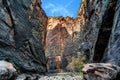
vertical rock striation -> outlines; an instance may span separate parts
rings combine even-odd
[[[78,34],[80,31],[80,26],[76,19],[74,19],[70,17],[65,17],[59,16],[61,17],[49,17],[48,22],[47,30],[46,43],[47,43],[46,46],[46,56],[50,59],[47,61],[49,61],[48,63],[50,70],[53,68],[53,70],[57,69],[57,63],[56,61],[59,57],[60,59],[60,65],[62,69],[66,69],[67,65],[69,65],[69,64],[71,61],[72,57],[77,55],[78,49],[78,43],[77,38],[79,37]]]
[[[115,9],[115,13],[114,17],[112,21],[113,21],[112,30],[109,42],[108,46],[104,55],[103,61],[105,62],[109,62],[116,65],[120,66],[120,44],[119,46],[120,42],[120,30],[119,32],[120,28],[120,0],[116,0],[117,3],[115,4],[117,5]]]
[[[17,70],[23,73],[23,72],[32,73],[45,73],[46,71],[46,62],[44,50],[45,42],[46,29],[47,21],[47,17],[41,7],[41,1],[37,0],[0,0],[0,60],[5,60],[9,62],[13,63]]]
[[[120,53],[119,46],[119,42],[120,42],[119,38],[120,16],[120,0],[95,0],[97,1],[91,0],[84,0],[82,4],[83,5],[85,5],[85,11],[84,15],[85,23],[82,28],[82,33],[80,37],[83,41],[81,43],[83,44],[80,44],[80,52],[84,52],[82,53],[89,56],[90,63],[91,62],[96,62],[92,64],[86,64],[83,70],[84,74],[84,79],[87,80],[118,80],[120,79],[119,75],[120,71],[120,61],[119,57]],[[83,12],[81,11],[81,9],[79,13]],[[83,9],[82,7],[84,6],[81,6],[82,10]],[[104,62],[105,63],[100,63],[100,62]]]
[[[98,0],[94,1],[90,0],[86,0],[82,2],[81,8],[79,14],[79,16],[84,16],[83,19],[84,20],[85,20],[84,24],[82,25],[82,29],[80,39],[81,40],[80,49],[79,49],[82,54],[85,54],[87,56],[88,62],[93,62],[93,59],[95,50],[95,46],[97,42],[98,34],[102,24],[103,17],[107,8],[108,1],[104,1]],[[84,14],[83,12],[84,10]]]
[[[70,18],[68,17],[64,18],[62,17],[52,18],[48,19],[47,36],[46,44],[47,42],[46,49],[46,55],[51,57],[54,56],[54,58],[52,62],[51,60],[51,64],[53,62],[54,63],[55,56],[61,56],[61,59],[62,57],[64,61],[65,59],[69,62],[65,64],[71,63],[69,61],[73,55],[77,55],[77,53],[87,56],[86,57],[87,62],[101,62],[102,59],[105,55],[104,54],[109,43],[111,32],[114,28],[113,27],[113,21],[117,19],[114,19],[115,14],[117,11],[117,15],[119,11],[119,7],[117,8],[118,10],[116,10],[116,6],[120,6],[119,5],[119,0],[94,0],[96,1],[90,0],[83,0],[81,4],[81,6],[78,12],[78,17],[75,19]],[[69,60],[67,60],[67,59],[69,55]],[[63,28],[65,29],[62,29]],[[105,58],[106,60],[106,57]]]
[[[95,68],[99,69],[98,65],[102,66],[102,69],[106,68],[106,70],[110,70],[109,69],[109,68],[113,68],[116,73],[115,72],[115,77],[119,71],[115,70],[114,66],[119,68],[120,64],[120,60],[119,58],[120,54],[120,50],[119,46],[120,42],[119,38],[120,17],[120,0],[83,0],[81,4],[80,10],[78,12],[78,17],[75,19],[68,17],[47,17],[41,7],[41,1],[39,0],[0,0],[0,60],[5,60],[9,62],[13,63],[16,69],[22,73],[45,73],[47,70],[47,61],[45,56],[45,52],[48,59],[49,70],[53,70],[58,69],[59,72],[61,68],[65,70],[66,70],[68,66],[72,61],[72,57],[78,58],[79,55],[85,55],[87,62],[97,62],[98,64],[91,64],[88,66],[94,65],[93,68],[88,74],[86,72],[87,78],[85,79],[87,79],[91,78],[91,74],[96,74],[96,73],[90,72],[92,71],[96,72],[96,70],[92,70]],[[108,65],[104,64],[100,65],[99,62],[113,63]],[[99,70],[97,73],[98,74],[100,74],[98,72],[102,73]],[[85,72],[89,70],[88,68]],[[113,70],[111,69],[110,69],[111,72]],[[106,74],[104,70],[104,74]],[[99,80],[99,77],[97,77],[98,79]],[[102,76],[105,77],[107,76]]]
[[[85,21],[85,23],[83,25],[80,38],[81,42],[79,50],[84,54],[88,56],[89,56],[88,59],[91,62],[100,62],[102,59],[104,55],[104,53],[108,45],[110,38],[111,32],[113,29],[113,21],[117,19],[114,19],[115,14],[117,11],[116,12],[116,7],[118,4],[116,3],[120,1],[116,0],[95,0],[97,1],[90,0],[86,0],[82,2],[81,8],[79,12],[79,16],[83,16],[84,15],[83,21],[84,19]],[[81,14],[82,12],[83,14]],[[84,13],[83,12],[84,10]]]

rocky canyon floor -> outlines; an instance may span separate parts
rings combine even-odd
[[[82,76],[81,78],[80,74],[76,73],[56,73],[52,74],[48,74],[43,76],[35,75],[37,76],[31,75],[33,76],[28,75],[26,76],[25,74],[18,76],[16,80],[27,80],[25,79],[30,80],[82,80]]]

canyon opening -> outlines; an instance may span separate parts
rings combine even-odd
[[[46,40],[45,53],[48,60],[47,60],[48,62],[47,63],[48,71],[53,73],[54,72],[78,72],[80,71],[80,67],[78,66],[79,64],[82,68],[84,62],[82,61],[82,57],[84,57],[80,55],[79,48],[80,25],[78,16],[80,7],[81,0],[70,0],[72,1],[66,0],[62,0],[60,1],[56,0],[50,1],[52,0],[43,0],[42,2],[42,6],[48,17],[47,29]]]
[[[120,80],[120,0],[0,0],[0,80]]]

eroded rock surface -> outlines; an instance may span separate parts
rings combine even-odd
[[[109,63],[94,63],[92,64],[88,64],[84,65],[83,71],[84,77],[85,80],[119,80],[120,78],[118,76],[120,72],[120,67],[117,66]]]
[[[12,64],[8,62],[4,61],[0,61],[0,80],[15,80],[17,75],[16,72],[16,70]]]
[[[104,55],[105,52],[110,40],[111,32],[112,32],[112,34],[116,34],[116,35],[113,35],[112,37],[111,40],[113,40],[112,38],[116,38],[114,36],[118,35],[117,36],[118,38],[119,32],[119,27],[113,32],[115,29],[113,26],[114,24],[114,26],[118,25],[119,26],[119,19],[116,19],[119,18],[119,0],[95,0],[97,1],[89,0],[83,0],[80,10],[78,12],[78,17],[75,19],[73,19],[69,17],[64,18],[62,17],[50,18],[48,19],[47,34],[47,38],[46,42],[48,43],[46,46],[46,55],[51,59],[50,64],[55,66],[51,66],[54,68],[56,68],[56,57],[60,57],[61,59],[60,64],[62,64],[65,68],[71,61],[71,59],[73,55],[77,55],[77,53],[81,55],[85,55],[87,63],[88,62],[101,62],[104,56],[107,60],[106,56],[107,57],[112,59],[105,61],[116,63],[118,66],[118,59],[117,61],[115,57],[113,61],[113,57],[108,54],[114,54],[109,52],[110,53]],[[112,43],[113,44],[116,39],[110,44],[109,48],[110,48],[108,51],[112,49],[110,47]],[[119,50],[116,48],[118,52],[119,55]],[[66,61],[67,61],[67,63],[63,63]],[[115,15],[116,18],[114,18]],[[114,22],[115,20],[115,24]],[[118,39],[117,41],[119,41]],[[118,47],[117,45],[116,47]],[[115,50],[114,48],[113,50]]]
[[[73,55],[74,57],[78,55],[77,53],[78,51],[79,40],[78,42],[79,35],[78,37],[80,30],[80,24],[77,19],[74,19],[70,17],[65,17],[59,16],[61,17],[49,17],[48,20],[47,30],[46,43],[47,43],[46,46],[45,50],[46,54],[46,55],[48,58],[49,63],[48,61],[49,68],[54,70],[58,69],[57,65],[58,66],[60,66],[58,67],[64,69],[66,69],[66,68],[72,60]]]
[[[100,62],[103,56],[105,50],[109,41],[110,33],[112,29],[112,23],[114,16],[114,14],[115,10],[114,10],[116,7],[116,1],[110,0],[95,0],[97,1],[90,0],[92,1],[88,0],[84,0],[86,1],[83,1],[79,14],[79,16],[83,16],[84,15],[83,19],[85,22],[83,25],[82,29],[80,38],[81,44],[79,45],[80,47],[80,52],[81,52],[89,57],[86,58],[88,58],[88,62]],[[113,14],[108,14],[111,13]]]
[[[89,57],[90,62],[98,62],[98,63],[93,64],[89,64],[85,65],[84,70],[83,68],[85,80],[119,80],[119,76],[118,78],[120,72],[119,71],[119,52],[120,54],[119,47],[119,26],[120,28],[119,21],[120,21],[119,18],[120,14],[119,16],[120,9],[119,11],[120,0],[99,0],[95,1],[91,0],[92,1],[87,0],[85,1],[83,1],[83,5],[88,5],[85,7],[86,17],[85,27],[83,27],[85,35],[83,33],[83,44],[80,44],[80,51],[84,53],[85,54],[87,54],[90,58]],[[104,64],[99,62],[105,62]],[[110,63],[112,64],[107,64]]]
[[[104,57],[102,61],[107,63],[107,62],[120,66],[120,30],[119,32],[120,28],[120,0],[117,0],[117,3],[116,10],[113,22],[113,26],[111,35],[108,46],[105,53],[104,52]]]
[[[45,38],[46,32],[47,18],[44,12],[41,7],[41,1],[37,0],[1,0],[0,3],[0,60],[5,60],[10,62],[14,64],[17,70],[17,71],[31,73],[45,73],[46,71],[46,61],[44,52]]]
[[[66,70],[66,69],[70,62],[72,62],[72,57],[77,58],[78,55],[85,55],[86,61],[89,62],[99,62],[112,63],[110,64],[87,64],[84,68],[88,67],[84,75],[87,80],[93,80],[94,77],[95,79],[96,80],[102,79],[104,80],[115,79],[116,75],[119,73],[120,59],[119,60],[120,54],[120,46],[119,48],[120,40],[119,34],[120,32],[119,30],[120,26],[120,0],[83,0],[80,10],[78,12],[78,17],[75,19],[69,17],[63,18],[65,17],[58,17],[54,18],[50,17],[48,19],[41,7],[41,1],[37,0],[0,0],[0,60],[5,60],[10,62],[14,65],[18,72],[23,73],[34,73],[38,74],[45,73],[47,70],[47,65],[46,67],[47,62],[45,58],[45,53],[44,48],[46,51],[46,56],[48,57],[48,61],[49,69],[51,70],[58,69],[59,72],[61,68],[62,69]],[[30,77],[31,79],[35,78],[34,79],[38,78],[36,74],[35,76]],[[8,72],[6,68],[5,67],[5,72]],[[109,74],[105,73],[108,71]]]

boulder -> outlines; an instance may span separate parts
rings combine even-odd
[[[0,80],[15,80],[16,74],[16,70],[11,63],[4,61],[0,61]]]
[[[93,64],[88,64],[84,65],[83,71],[84,79],[85,80],[119,80],[119,77],[117,77],[120,72],[120,67],[117,66],[109,63],[91,63]]]

